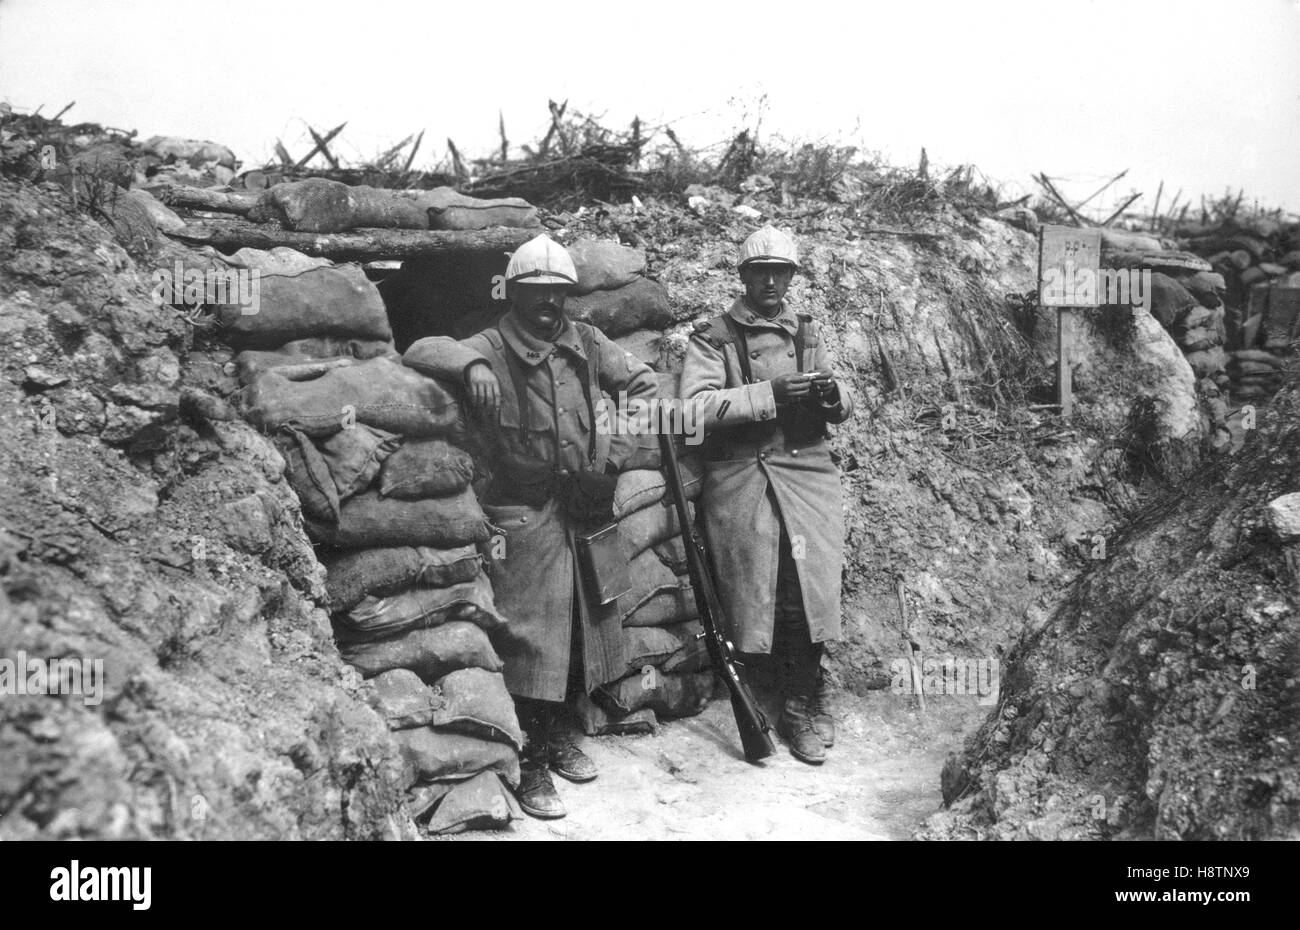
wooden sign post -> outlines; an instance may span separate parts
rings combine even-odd
[[[1101,230],[1049,225],[1040,227],[1038,280],[1040,306],[1058,308],[1058,353],[1057,376],[1058,403],[1063,417],[1071,417],[1073,408],[1071,359],[1073,339],[1073,310],[1077,307],[1094,307],[1098,305],[1097,282],[1100,263]]]

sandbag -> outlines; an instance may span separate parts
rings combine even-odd
[[[1221,346],[1215,346],[1208,349],[1186,353],[1186,358],[1197,378],[1210,376],[1224,370],[1227,359],[1226,354]]]
[[[457,494],[417,501],[381,497],[373,490],[356,495],[341,505],[337,523],[329,523],[319,519],[305,518],[304,524],[310,538],[315,541],[345,548],[424,546],[445,549],[486,542],[492,533],[472,488],[467,488]]]
[[[252,221],[261,223],[274,222],[289,230],[313,232],[335,232],[351,229],[354,211],[351,189],[341,182],[320,178],[309,178],[304,180],[272,186],[261,193],[248,215]]]
[[[285,463],[284,476],[297,496],[304,516],[326,522],[338,520],[339,506],[337,487],[322,456],[309,437],[297,430],[285,428],[277,432],[273,440]]]
[[[569,292],[574,295],[584,295],[600,290],[615,290],[632,283],[646,271],[647,264],[644,252],[607,240],[580,239],[565,247],[574,263],[577,273],[578,282]]]
[[[682,536],[674,536],[650,547],[661,561],[672,571],[674,575],[685,576],[689,574],[689,569],[685,541]]]
[[[379,492],[382,496],[412,499],[442,496],[460,491],[469,485],[474,475],[474,460],[467,452],[440,439],[407,442],[385,462],[380,477]]]
[[[506,741],[518,750],[523,748],[524,738],[515,711],[514,702],[506,688],[503,675],[477,668],[468,668],[451,672],[436,683],[442,697],[442,706],[435,712],[431,722],[441,729],[481,736],[490,739]]]
[[[1213,309],[1222,305],[1221,295],[1226,291],[1226,282],[1221,274],[1203,271],[1194,273],[1178,280],[1185,289],[1204,307]]]
[[[674,575],[652,549],[646,549],[629,560],[628,568],[630,589],[618,599],[620,622],[625,626],[656,626],[696,617],[692,588],[688,580]]]
[[[660,502],[671,502],[667,492],[666,480],[661,470],[635,469],[621,472],[618,476],[614,496],[613,512],[617,519]],[[680,473],[684,491],[688,500],[697,500],[702,489],[703,477],[703,464],[699,456],[679,456]]]
[[[468,621],[491,632],[507,622],[496,610],[491,587],[485,575],[480,574],[475,580],[445,588],[413,588],[394,595],[378,598],[368,595],[353,609],[334,618],[336,636],[340,642],[363,642],[392,637],[412,630],[437,626],[452,621]]]
[[[589,736],[613,735],[618,736],[651,734],[657,726],[658,722],[653,710],[645,708],[627,713],[607,710],[592,701],[586,694],[582,692],[574,702],[574,711],[585,734]]]
[[[369,678],[394,669],[408,669],[427,683],[433,683],[450,672],[463,668],[481,668],[491,672],[501,672],[504,666],[481,627],[467,621],[451,621],[439,626],[411,631],[394,638],[370,642],[340,644],[340,652],[344,660],[359,670],[363,676]]]
[[[1221,337],[1210,327],[1194,327],[1179,336],[1176,341],[1185,352],[1202,351],[1221,344]]]
[[[145,149],[165,160],[171,159],[185,162],[196,168],[212,160],[227,168],[234,169],[238,163],[235,155],[228,147],[213,142],[165,136],[152,136],[143,143]]]
[[[334,336],[389,341],[392,335],[382,299],[375,285],[367,279],[359,264],[319,267],[292,274],[271,274],[259,272],[255,281],[257,305],[242,303],[235,299],[213,307],[224,337],[237,348],[274,349],[289,341],[307,337]]]
[[[439,690],[426,684],[413,672],[402,668],[381,673],[373,679],[377,709],[384,717],[390,729],[397,730],[430,725],[434,720],[435,713],[443,708],[446,702]]]
[[[1177,281],[1167,275],[1158,272],[1151,275],[1150,312],[1164,327],[1168,328],[1185,312],[1200,303]]]
[[[459,424],[460,406],[448,388],[392,359],[381,357],[326,371],[319,377],[304,381],[291,381],[275,371],[265,372],[240,392],[240,401],[248,421],[268,432],[283,426],[292,426],[312,436],[327,436],[339,431],[347,422],[359,422],[408,437],[428,437],[454,433]]]
[[[681,534],[677,519],[675,506],[653,505],[637,510],[622,517],[618,520],[619,536],[623,543],[625,552],[632,558],[656,544]],[[688,501],[688,513],[694,520],[694,505]]]
[[[663,672],[698,672],[710,667],[708,652],[701,635],[703,629],[699,621],[693,620],[657,627],[628,627],[623,630],[624,654],[627,658],[629,672],[640,673],[648,667],[654,667]]]
[[[361,423],[356,424],[318,442],[318,448],[327,468],[335,483],[339,502],[343,502],[370,486],[387,458],[395,452],[402,441],[400,436]]]
[[[315,379],[332,369],[355,364],[355,359],[348,357],[332,357],[320,358],[290,354],[280,351],[258,350],[246,350],[238,353],[235,359],[237,380],[242,387],[246,387],[266,372],[273,371],[290,381],[306,381]]]
[[[364,360],[383,356],[398,357],[393,341],[331,336],[321,336],[291,340],[280,347],[277,351],[289,355],[300,355],[321,358],[336,356],[350,357],[360,360]]]
[[[605,705],[608,709],[625,713],[646,708],[652,709],[659,718],[668,719],[698,714],[704,709],[713,693],[713,673],[709,671],[686,674],[671,674],[652,669],[599,687],[594,693],[596,701]]]
[[[448,835],[470,830],[501,829],[513,819],[520,819],[525,815],[514,796],[504,785],[501,776],[494,772],[485,771],[453,786],[441,800],[427,825],[430,834]]]
[[[541,225],[536,208],[521,198],[480,199],[461,194],[449,187],[440,187],[425,191],[403,191],[398,194],[416,201],[425,212],[429,230],[475,230],[498,226],[522,228],[531,228]]]
[[[642,328],[661,329],[673,321],[667,290],[660,283],[639,276],[631,283],[616,290],[605,290],[566,298],[565,309],[570,318],[590,323],[611,337],[621,336]]]
[[[687,578],[681,578],[676,586],[660,588],[641,599],[622,622],[625,627],[640,626],[652,627],[675,624],[698,615],[694,597],[694,591]]]
[[[316,268],[333,267],[333,262],[323,257],[309,256],[295,249],[283,246],[279,246],[266,250],[261,250],[249,247],[242,248],[224,259],[231,267],[255,269],[262,274],[270,274],[294,276]]]
[[[483,771],[497,772],[509,785],[518,786],[520,773],[517,751],[507,743],[426,727],[395,731],[393,735],[405,760],[414,770],[421,781],[459,781]]]
[[[437,549],[430,547],[394,547],[370,548],[350,551],[325,562],[327,572],[326,587],[331,611],[344,611],[352,608],[367,595],[385,596],[419,585],[431,587],[446,587],[473,580],[478,575],[482,560],[476,546],[467,545],[449,549]]]

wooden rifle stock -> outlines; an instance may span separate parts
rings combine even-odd
[[[689,574],[708,652],[715,668],[722,676],[728,690],[745,757],[751,762],[759,761],[775,753],[767,721],[741,676],[731,645],[724,636],[725,617],[708,561],[703,539],[690,520],[685,493],[680,474],[673,435],[662,431],[659,435],[662,464],[669,492],[674,503],[686,550]]]

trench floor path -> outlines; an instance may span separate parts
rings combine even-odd
[[[462,834],[462,839],[597,840],[678,839],[908,839],[924,818],[941,807],[940,772],[945,759],[992,709],[960,697],[932,697],[923,716],[910,699],[883,691],[861,697],[841,693],[836,700],[837,741],[826,763],[816,768],[796,761],[776,735],[777,754],[755,767],[742,757],[728,700],[717,696],[699,716],[662,723],[652,736],[586,738],[581,745],[600,767],[600,776],[591,783],[575,785],[556,777],[557,788],[568,809],[568,817],[548,822],[526,817],[502,831]]]

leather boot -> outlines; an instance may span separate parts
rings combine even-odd
[[[834,745],[835,737],[835,722],[830,710],[829,688],[826,682],[824,671],[819,669],[814,690],[808,703],[808,707],[814,729],[822,740],[825,747],[829,748]]]
[[[550,715],[543,711],[532,716],[525,746],[520,756],[520,783],[516,793],[520,806],[530,816],[541,819],[552,819],[563,818],[567,812],[555,788],[549,769],[551,730]]]
[[[791,696],[786,699],[777,724],[777,732],[787,743],[793,756],[801,761],[811,765],[820,765],[826,760],[826,750],[822,739],[814,727],[808,709],[808,699],[796,696]]]
[[[574,740],[566,735],[554,734],[549,747],[548,760],[551,768],[555,773],[575,783],[582,783],[592,781],[597,777],[598,769],[594,762],[578,748]]]

